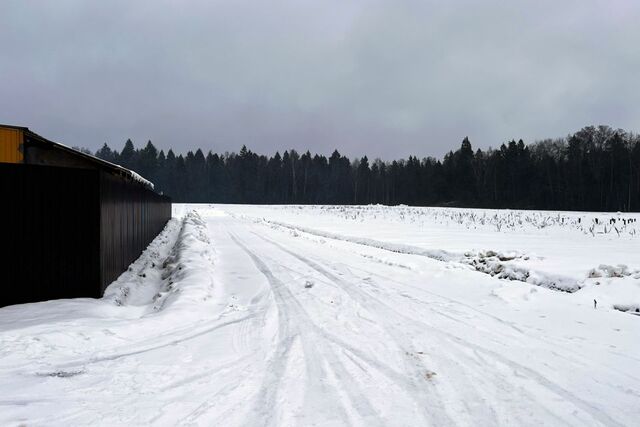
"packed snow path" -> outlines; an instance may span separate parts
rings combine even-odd
[[[459,264],[414,254],[397,253],[359,243],[307,233],[258,219],[225,213],[221,208],[201,206],[182,223],[175,219],[147,254],[110,288],[103,300],[69,300],[0,308],[0,424],[53,425],[299,425],[488,425],[636,425],[640,415],[640,317],[608,309],[598,310],[575,302],[575,295],[492,277]]]

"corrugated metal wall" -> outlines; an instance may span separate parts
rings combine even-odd
[[[0,238],[2,245],[2,269],[0,297],[0,306],[58,298],[83,297],[99,297],[99,241],[98,236],[99,218],[98,213],[99,177],[97,171],[32,165],[0,163],[0,194],[2,199]]]
[[[23,133],[21,130],[17,129],[8,128],[0,126],[0,162],[13,163],[21,163],[23,160],[23,154],[21,150],[21,145],[23,142]]]
[[[101,254],[101,286],[103,290],[110,283],[114,280],[134,261],[139,257],[141,253],[162,229],[171,217],[171,201],[168,197],[160,195],[137,184],[127,183],[120,178],[106,173],[101,173],[100,184],[101,196],[100,200],[101,230],[100,242]]]
[[[169,198],[162,196],[135,183],[125,181],[104,171],[35,165],[0,163],[0,194],[3,206],[0,210],[0,241],[3,255],[2,260],[3,271],[0,280],[0,306],[61,298],[84,297],[101,297],[106,286],[123,272],[140,254],[162,229],[171,216],[171,203]]]

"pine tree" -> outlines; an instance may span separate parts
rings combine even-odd
[[[96,150],[95,156],[106,161],[113,163],[117,163],[118,161],[117,157],[117,153],[112,150],[107,144],[108,143],[104,143],[102,147],[97,152]]]
[[[126,168],[131,169],[137,169],[138,167],[136,160],[136,152],[132,140],[128,138],[119,156],[120,165]]]

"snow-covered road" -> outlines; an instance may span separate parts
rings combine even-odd
[[[277,211],[265,221],[265,210],[254,216],[239,214],[240,207],[202,206],[187,214],[191,207],[178,207],[177,216],[151,247],[108,291],[104,299],[59,301],[0,308],[0,424],[53,425],[339,425],[577,425],[637,425],[640,415],[640,317],[607,308],[595,309],[574,295],[522,282],[502,280],[474,270],[470,265],[417,253],[405,253],[312,231],[313,222],[305,228],[284,224]]]

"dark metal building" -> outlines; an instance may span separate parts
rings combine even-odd
[[[3,265],[0,275],[0,306],[61,298],[84,297],[101,297],[107,285],[117,278],[141,253],[162,229],[171,216],[171,200],[153,191],[153,184],[129,170],[46,139],[23,127],[0,125],[0,195],[2,202],[0,222],[0,241]]]

